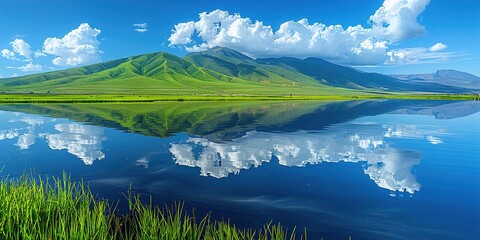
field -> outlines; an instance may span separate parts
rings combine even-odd
[[[279,100],[283,101],[288,100],[342,100],[365,99],[408,99],[431,100],[480,100],[479,96],[471,94],[405,94],[397,93],[393,94],[383,93],[364,93],[356,95],[348,94],[336,95],[334,94],[316,95],[245,95],[238,94],[236,95],[218,95],[214,94],[192,95],[142,95],[138,94],[126,95],[117,94],[113,95],[107,94],[0,94],[0,103],[81,103],[136,102],[178,101],[260,101]]]

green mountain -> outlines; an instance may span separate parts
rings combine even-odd
[[[222,66],[208,68],[200,66],[171,54],[162,52],[136,56],[78,68],[4,79],[0,80],[0,90],[12,92],[31,92],[74,93],[99,94],[103,93],[120,94],[130,93],[135,94],[170,94],[174,95],[189,94],[308,94],[312,95],[324,92],[343,94],[349,90],[327,86],[313,80],[308,84],[302,83],[294,79],[278,78],[273,74],[265,77],[262,72],[258,73],[248,69],[255,69],[255,66],[247,64],[235,64],[243,60],[237,56],[232,56],[225,69],[231,68],[234,72],[235,68],[242,69],[242,74],[228,74],[223,71],[216,71]],[[234,50],[225,49],[226,53]]]
[[[466,92],[465,89],[444,86],[433,83],[406,83],[385,75],[360,72],[351,68],[334,64],[321,59],[309,58],[303,60],[292,58],[260,59],[253,59],[229,48],[215,47],[206,51],[190,54],[183,58],[164,52],[140,55],[77,68],[5,79],[0,79],[0,92],[20,92],[86,94],[148,94],[173,95],[212,94],[279,95],[299,94],[308,95],[330,94],[341,95],[352,94],[359,91],[379,90],[384,91]]]
[[[304,84],[315,88],[318,84],[325,85],[314,78],[305,74],[278,66],[262,64],[255,60],[247,56],[233,50],[227,48],[215,47],[202,52],[188,54],[184,59],[204,68],[216,71],[230,77],[235,77],[256,82],[269,82],[288,85],[294,81],[293,85]]]
[[[372,89],[395,92],[395,91],[440,92],[452,92],[456,93],[463,92],[469,92],[470,90],[458,87],[450,87],[435,83],[426,84],[424,83],[409,83],[402,81],[393,77],[376,73],[368,73],[357,70],[353,68],[337,65],[319,58],[311,58],[301,59],[284,57],[286,58],[281,58],[257,59],[258,63],[269,66],[276,66],[309,76],[317,80],[323,84],[338,87],[365,90]]]

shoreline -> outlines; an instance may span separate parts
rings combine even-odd
[[[290,229],[279,223],[267,222],[260,228],[238,228],[230,219],[224,220],[215,220],[210,213],[204,216],[197,217],[194,210],[188,212],[181,201],[171,206],[162,207],[149,201],[141,201],[139,194],[132,194],[130,189],[125,196],[128,203],[129,209],[127,213],[121,214],[116,211],[117,202],[106,199],[99,199],[89,190],[88,183],[71,181],[70,175],[63,173],[63,177],[44,177],[24,174],[16,178],[4,176],[0,179],[1,214],[0,219],[0,239],[7,239],[276,239],[281,240],[302,238],[306,239],[307,229],[296,231],[296,227]]]
[[[355,95],[142,95],[136,94],[134,95],[104,94],[17,94],[0,94],[0,104],[5,103],[7,104],[12,103],[123,103],[145,103],[169,101],[226,101],[281,101],[304,100],[310,101],[325,100],[358,100],[381,99],[425,100],[463,100],[480,101],[480,96],[475,94],[377,94]]]

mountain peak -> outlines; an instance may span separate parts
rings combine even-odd
[[[253,61],[253,59],[235,50],[231,49],[227,47],[216,46],[206,50],[196,53],[191,53],[194,54],[199,54],[208,55],[221,58],[223,59],[226,58],[235,58],[240,60],[244,60]]]
[[[473,81],[480,81],[480,79],[479,77],[469,73],[453,70],[448,69],[444,69],[442,70],[438,70],[433,74],[433,78],[436,79],[467,79]]]

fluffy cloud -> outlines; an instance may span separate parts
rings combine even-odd
[[[146,23],[136,23],[132,25],[136,28],[134,28],[134,31],[138,32],[143,33],[148,31],[148,24]]]
[[[3,57],[11,60],[15,60],[15,53],[12,51],[7,49],[3,49],[0,51],[2,56]]]
[[[100,56],[101,52],[99,48],[100,43],[96,37],[102,32],[95,28],[91,28],[88,23],[82,23],[78,28],[71,31],[62,38],[48,38],[44,41],[43,48],[43,53],[51,54],[56,56],[52,61],[53,64],[59,66],[73,66],[101,61],[101,57]]]
[[[16,58],[16,54],[17,55],[24,57],[26,60],[31,62],[32,58],[32,55],[34,55],[34,52],[32,51],[30,46],[25,40],[21,39],[15,39],[9,43],[12,48],[12,50],[6,49],[2,49],[1,52],[2,57],[4,57],[11,60],[20,60]]]
[[[431,52],[434,52],[441,51],[447,48],[448,46],[442,43],[437,43],[435,44],[429,48],[430,53]]]
[[[184,23],[180,23],[174,26],[174,28],[173,32],[169,38],[168,41],[170,42],[170,46],[175,45],[188,44],[192,42],[191,38],[195,30],[195,22],[192,21]],[[200,15],[205,14],[204,12]]]
[[[33,52],[31,49],[30,45],[22,39],[15,39],[10,43],[12,47],[14,52],[19,54],[19,55],[24,57],[27,59],[31,59],[32,57]]]
[[[374,31],[381,36],[383,36],[392,41],[397,41],[421,35],[425,33],[425,27],[419,24],[417,21],[418,16],[424,11],[430,0],[385,0],[380,8],[376,11],[374,15],[370,16],[369,20],[373,25]]]
[[[33,52],[30,45],[26,41],[22,39],[16,39],[9,43],[11,44],[12,50],[4,49],[0,51],[2,56],[10,60],[22,60],[16,57],[18,56],[23,57],[23,61],[28,62],[26,65],[22,66],[14,67],[10,66],[6,67],[10,69],[15,69],[19,70],[23,72],[27,72],[42,71],[42,66],[37,63],[33,64],[33,57],[45,56],[45,54],[39,51]]]
[[[184,45],[188,51],[200,51],[216,46],[228,47],[239,51],[253,57],[270,57],[287,56],[303,58],[308,57],[319,57],[338,62],[353,65],[368,65],[381,64],[387,62],[400,62],[391,58],[397,58],[397,54],[390,54],[389,47],[394,42],[418,36],[425,32],[425,27],[416,22],[418,17],[429,3],[429,0],[385,0],[383,4],[369,19],[370,27],[364,27],[360,25],[344,27],[340,25],[326,25],[322,23],[309,23],[307,19],[284,22],[277,31],[260,21],[242,17],[238,14],[231,14],[227,11],[217,10],[210,12],[199,13],[199,20],[176,24],[169,39],[170,46]],[[202,42],[194,42],[192,38],[196,33]]]

